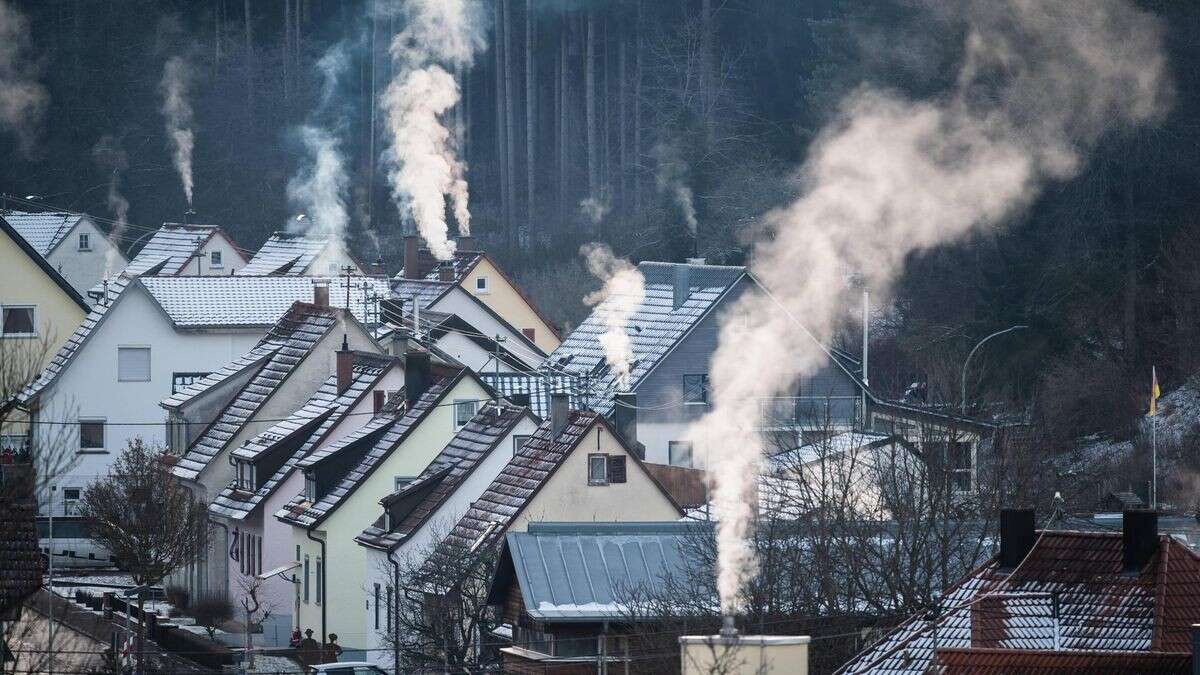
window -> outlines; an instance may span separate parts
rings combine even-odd
[[[252,462],[237,461],[237,486],[241,489],[251,491],[257,489],[256,476],[256,467]]]
[[[64,488],[63,492],[64,506],[64,513],[68,516],[79,516],[79,504],[81,492],[80,488]]]
[[[149,347],[118,347],[118,381],[127,381],[131,382],[142,381],[151,381],[150,373],[151,351]]]
[[[708,404],[708,397],[709,379],[707,374],[695,374],[693,375],[683,375],[683,399],[686,404]]]
[[[671,441],[668,443],[669,449],[669,464],[673,466],[688,467],[693,467],[693,443],[686,441]]]
[[[315,477],[311,472],[305,474],[305,498],[309,501],[314,503],[317,499],[317,491]]]
[[[616,484],[626,483],[626,457],[623,455],[612,455],[607,457],[607,478],[609,483]]]
[[[323,571],[323,564],[322,560],[319,556],[316,560],[315,572],[316,576],[316,580],[315,599],[317,604],[321,604],[323,600],[323,595],[324,587],[322,569]]]
[[[90,242],[90,233],[79,233],[78,238],[78,251],[91,251]]]
[[[2,315],[2,327],[0,327],[0,334],[4,337],[36,337],[35,306],[4,306],[0,311]]]
[[[532,342],[536,340],[536,333],[535,329],[531,328],[522,328],[521,331],[522,335]]]
[[[485,294],[489,292],[488,284],[488,280],[486,276],[481,276],[476,278],[475,283],[475,289],[477,293],[481,294]]]
[[[391,532],[392,528],[391,515],[391,511],[385,508],[383,516],[383,530],[386,532]]]
[[[310,557],[305,554],[303,562],[303,593],[304,603],[307,604],[310,602]]]
[[[455,427],[460,428],[466,424],[474,417],[476,409],[476,402],[472,400],[455,400]]]
[[[608,459],[607,455],[601,454],[588,454],[588,485],[606,485],[608,482]]]
[[[222,251],[210,251],[210,267],[215,268],[219,268],[223,266],[222,257]]]
[[[966,492],[972,490],[973,480],[973,445],[968,442],[952,442],[947,444],[947,455],[946,459],[953,488],[957,491]]]
[[[402,488],[415,480],[415,477],[411,476],[394,476],[394,492],[398,491]]]
[[[375,390],[373,393],[373,414],[378,414],[383,409],[386,399],[386,393],[382,390]]]
[[[80,451],[95,450],[104,450],[105,446],[105,420],[101,419],[80,419]]]
[[[530,435],[518,435],[514,436],[513,445],[513,452],[514,456],[522,450],[531,437]]]
[[[376,583],[374,585],[374,604],[373,608],[374,618],[374,627],[377,631],[380,627],[379,614],[379,610],[381,591],[380,584]]]

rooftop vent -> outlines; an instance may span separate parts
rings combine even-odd
[[[679,309],[686,301],[690,294],[690,268],[686,265],[674,265],[673,295],[673,309]]]

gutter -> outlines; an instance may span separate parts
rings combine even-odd
[[[326,553],[326,542],[322,539],[318,539],[312,536],[312,532],[316,525],[305,529],[307,539],[319,543],[321,551],[321,560],[322,564],[321,575],[321,592],[318,597],[320,599],[321,613],[321,643],[323,646],[326,642],[328,634],[326,631],[326,595],[328,590],[327,581],[328,559]]]

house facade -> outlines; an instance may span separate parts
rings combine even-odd
[[[42,212],[0,211],[0,215],[57,271],[64,277],[77,293],[86,298],[87,291],[100,282],[105,273],[115,274],[126,267],[127,259],[115,242],[111,241],[88,215],[65,212]]]

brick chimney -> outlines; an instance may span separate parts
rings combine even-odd
[[[475,237],[464,235],[457,237],[456,250],[459,251],[479,251],[479,249]]]
[[[637,441],[637,398],[634,392],[619,392],[614,395],[614,402],[613,421],[614,425],[628,447],[636,453],[640,459],[644,459],[644,446]]]
[[[450,262],[444,262],[439,265],[438,272],[439,280],[445,282],[453,282],[455,278],[455,272],[453,264]]]
[[[343,341],[341,347],[336,353],[336,366],[335,364],[337,393],[341,395],[349,388],[353,380],[354,352],[349,349],[347,337],[343,333]]]
[[[330,294],[329,281],[325,279],[313,279],[313,304],[323,307],[328,307],[330,303]]]
[[[410,407],[416,403],[432,384],[431,358],[428,352],[412,350],[405,354],[405,394],[407,403]]]
[[[552,393],[550,404],[551,431],[552,438],[557,438],[567,424],[570,410],[569,397],[568,393]]]
[[[406,235],[403,240],[404,244],[404,249],[403,253],[404,261],[404,278],[409,279],[418,279],[422,276],[419,268],[420,250],[420,241],[418,236],[414,235]]]

